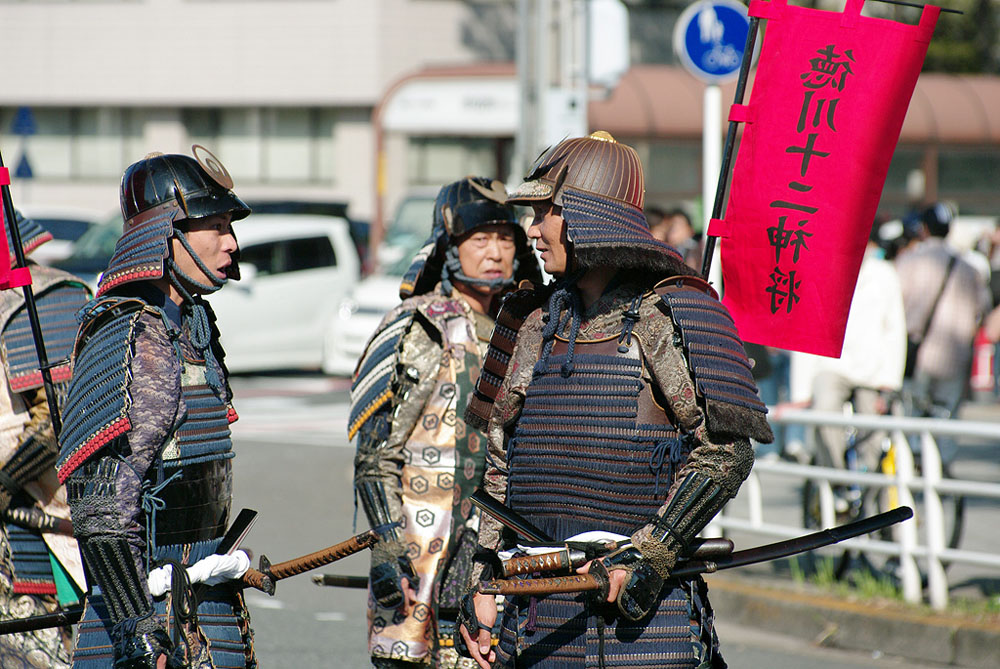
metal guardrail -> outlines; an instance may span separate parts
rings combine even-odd
[[[842,542],[843,546],[865,552],[899,557],[903,599],[915,603],[922,601],[922,579],[918,561],[923,565],[927,576],[928,601],[934,609],[944,609],[948,602],[948,583],[944,564],[962,563],[1000,570],[1000,554],[947,548],[946,527],[941,495],[1000,500],[1000,483],[994,483],[943,478],[941,457],[936,438],[942,436],[1000,440],[1000,424],[949,419],[861,415],[796,409],[771,412],[771,424],[805,426],[811,439],[818,427],[835,426],[887,432],[895,447],[895,474],[865,473],[816,466],[758,460],[744,486],[741,498],[746,500],[747,518],[734,517],[730,512],[735,500],[706,529],[706,536],[718,535],[726,529],[788,539],[816,530],[811,528],[766,522],[764,510],[765,491],[758,476],[763,473],[813,482],[819,487],[820,520],[823,527],[835,526],[833,484],[858,484],[865,487],[895,489],[900,504],[913,507],[915,516],[894,528],[892,541],[858,538]],[[917,476],[914,456],[906,435],[918,435],[920,440],[920,460],[922,475]],[[914,493],[922,495],[918,506]]]

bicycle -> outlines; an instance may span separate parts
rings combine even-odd
[[[836,523],[842,524],[900,506],[900,491],[897,486],[865,486],[858,483],[852,483],[845,486],[834,486]],[[955,549],[959,545],[964,527],[965,497],[941,494],[940,498],[944,510],[946,546]],[[845,548],[833,561],[833,575],[839,580],[843,580],[858,562],[874,571],[883,571],[895,576],[894,558],[890,558],[879,570],[864,553],[855,549]],[[820,506],[820,482],[807,478],[802,489],[802,510],[804,527],[822,529]],[[855,427],[847,428],[847,444],[845,452],[846,468],[850,471],[867,472],[868,468],[862,461],[858,446],[874,434],[874,430],[862,431]],[[912,449],[908,441],[896,439],[887,434],[881,439],[877,473],[896,476],[896,457],[898,448]],[[903,415],[908,400],[902,392],[882,392],[884,409],[879,415]],[[809,553],[798,564],[810,572],[816,572],[818,568],[817,556]],[[873,536],[874,539],[891,540],[892,528],[886,528]],[[917,509],[922,508],[923,491],[916,490],[912,493]],[[854,394],[845,405],[845,413],[852,416],[854,412]],[[947,462],[942,462],[942,478],[950,478],[950,469]],[[915,474],[921,475],[922,466],[919,456],[914,463]],[[817,457],[813,455],[810,464],[817,465]],[[917,522],[921,523],[921,514],[916,513]]]

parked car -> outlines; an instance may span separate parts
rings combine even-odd
[[[118,213],[101,223],[91,227],[76,241],[70,254],[65,258],[52,264],[83,279],[96,291],[98,280],[110,261],[117,241],[122,236],[123,224],[122,215]]]
[[[53,239],[39,247],[32,255],[33,259],[42,264],[51,264],[64,260],[72,253],[75,243],[87,232],[107,219],[107,214],[93,210],[79,207],[51,205],[18,205],[17,209],[27,218],[31,218],[52,234]]]
[[[380,267],[379,271],[361,280],[345,295],[327,332],[323,369],[325,374],[347,376],[351,375],[369,339],[386,313],[400,303],[399,288],[403,275],[410,265],[414,256],[430,234],[436,190],[421,189],[412,192],[403,199],[386,231],[386,235],[377,253]]]
[[[247,202],[254,214],[304,214],[342,217],[348,221],[350,232],[360,259],[364,265],[367,250],[369,237],[369,223],[348,216],[348,203],[340,201],[289,199],[278,199],[258,200],[248,199]]]
[[[242,372],[284,369],[320,369],[325,367],[325,337],[330,324],[335,318],[343,298],[359,280],[360,264],[347,219],[334,216],[284,214],[256,214],[235,225],[241,249],[241,281],[228,284],[210,299],[217,315],[227,364],[231,372]]]

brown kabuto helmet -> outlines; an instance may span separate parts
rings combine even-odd
[[[644,178],[641,162],[634,148],[618,142],[606,131],[597,131],[585,137],[567,139],[542,153],[530,170],[525,182],[510,193],[508,203],[525,205],[548,200],[561,207],[575,268],[616,267],[682,274],[692,273],[674,248],[657,240],[651,235],[644,214]]]

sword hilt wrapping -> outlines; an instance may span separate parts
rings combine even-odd
[[[370,530],[345,541],[302,557],[271,565],[260,570],[265,572],[275,580],[279,580],[300,574],[336,561],[370,547],[378,541],[378,536],[374,531]]]
[[[543,596],[553,594],[583,592],[593,592],[596,599],[606,599],[610,584],[608,573],[601,562],[596,561],[591,564],[590,573],[530,579],[496,579],[480,581],[478,591],[483,594],[498,595]]]
[[[511,558],[502,562],[502,571],[505,578],[518,575],[526,575],[541,572],[550,572],[567,570],[574,566],[573,559],[569,550],[564,549],[555,552]],[[581,551],[580,557],[584,557]]]
[[[251,568],[241,577],[242,584],[262,591],[271,596],[275,595],[275,584],[273,579],[267,574],[255,569]]]

